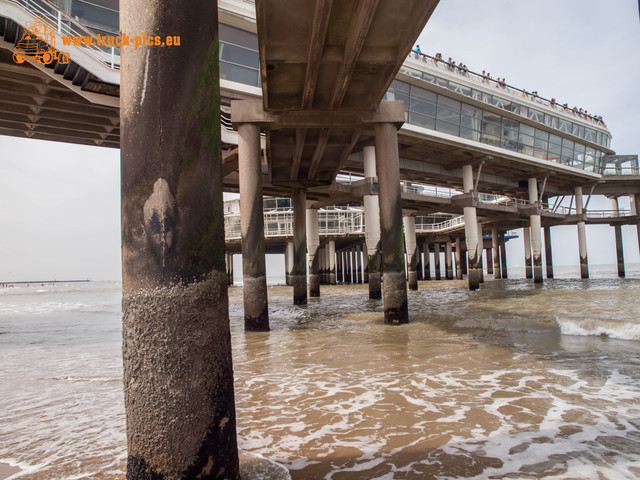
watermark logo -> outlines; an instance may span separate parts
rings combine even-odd
[[[14,51],[13,58],[15,62],[20,64],[26,61],[36,61],[44,65],[48,65],[55,61],[61,64],[68,64],[70,60],[69,53],[60,51],[55,48],[55,33],[52,27],[41,21],[34,21],[30,22],[26,22],[22,36],[16,46]]]

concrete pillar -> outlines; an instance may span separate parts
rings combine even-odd
[[[367,250],[366,243],[364,243],[359,247],[362,251],[363,277],[363,283],[369,283],[369,270],[368,266],[369,258]]]
[[[225,249],[219,124],[218,13],[216,1],[158,1],[130,0],[121,3],[121,28],[126,32],[145,32],[149,35],[177,34],[188,48],[147,47],[135,49],[133,45],[123,47],[121,70],[121,179],[123,310],[123,378],[127,444],[127,479],[222,478],[207,472],[224,472],[224,478],[239,479],[233,375],[228,308],[228,290],[225,272]]]
[[[366,195],[363,197],[365,221],[365,241],[367,248],[367,253],[369,284],[369,299],[381,299],[381,252],[380,229],[380,214],[379,199],[377,195]],[[363,150],[365,178],[371,178],[376,177],[376,164],[375,147],[371,146],[366,146]]]
[[[441,280],[441,270],[440,247],[440,242],[436,241],[434,244],[434,259],[435,279],[437,280]]]
[[[553,279],[554,277],[553,269],[552,250],[551,238],[550,227],[544,227],[545,251],[546,275],[548,279]]]
[[[330,240],[328,246],[328,252],[329,262],[328,266],[329,270],[329,284],[334,285],[337,283],[336,278],[336,267],[335,262],[336,258],[335,247],[335,240]]]
[[[294,246],[293,241],[287,241],[285,256],[286,281],[287,286],[293,286],[292,279],[292,272],[294,260]]]
[[[229,286],[232,286],[234,284],[234,280],[233,275],[234,275],[233,264],[233,254],[231,253],[227,253],[226,256],[226,268],[228,283]]]
[[[492,228],[492,258],[494,279],[500,279],[501,277],[500,259],[499,242],[498,232],[497,228]]]
[[[583,213],[583,204],[582,187],[576,187],[575,192],[576,208],[577,214],[580,218],[577,224],[579,253],[580,259],[580,264],[581,278],[585,279],[589,278],[589,274],[587,252],[585,221],[582,217]]]
[[[318,216],[318,210],[309,208],[306,211],[306,243],[309,268],[309,297],[320,297],[321,270],[320,266],[321,262],[321,252],[319,252],[320,243],[319,239]]]
[[[292,199],[294,214],[293,213],[294,245],[294,258],[292,270],[293,302],[296,305],[303,305],[307,304],[306,251],[306,190],[301,188],[294,188]]]
[[[478,249],[479,238],[478,237],[476,208],[473,206],[464,207],[465,229],[465,235],[468,257],[468,285],[470,290],[476,290],[479,288],[480,280]],[[466,165],[462,167],[464,193],[470,193],[474,192],[473,169],[471,165]]]
[[[343,252],[339,251],[340,252],[336,252],[336,282],[339,283],[343,283]]]
[[[431,276],[430,255],[430,245],[429,243],[425,241],[423,245],[424,253],[424,279],[427,280],[431,280]]]
[[[461,247],[461,253],[460,258],[461,268],[463,276],[468,274],[467,249],[463,247]]]
[[[463,279],[462,258],[463,254],[462,249],[462,241],[461,237],[456,237],[455,241],[456,243],[456,248],[455,252],[456,260],[456,279],[461,280]]]
[[[482,227],[480,220],[478,223],[477,229],[478,235],[478,260],[479,282],[484,284],[484,268],[483,259],[484,243]]]
[[[254,124],[239,124],[238,129],[238,153],[242,248],[244,317],[245,331],[269,331],[268,303],[267,294],[263,205],[261,160],[260,153],[260,131],[258,126]]]
[[[507,263],[506,250],[506,243],[505,234],[504,232],[500,234],[500,251],[501,267],[501,271],[502,279],[507,279],[508,277]]]
[[[530,227],[523,227],[524,253],[525,269],[526,279],[533,279],[532,259],[531,254],[531,234]]]
[[[417,277],[418,281],[424,280],[423,266],[422,253],[420,246],[420,243],[418,239],[416,239],[417,247],[416,245],[417,257],[417,267],[416,265]]]
[[[452,253],[452,240],[447,240],[445,248],[445,258],[446,280],[453,280],[453,276]]]
[[[625,277],[624,255],[623,246],[623,242],[621,228],[621,224],[615,224],[614,227],[616,250],[618,276],[621,278]],[[615,217],[619,217],[619,206],[617,197],[613,197],[611,200],[612,209]]]
[[[543,283],[542,260],[542,249],[541,226],[541,218],[540,214],[535,214],[530,216],[531,232],[531,240],[533,267],[533,275],[534,283]],[[528,180],[529,194],[529,202],[538,205],[538,193],[537,178],[531,178]]]
[[[353,283],[352,282],[352,258],[351,249],[347,249],[344,253],[345,268],[344,283],[349,284]]]
[[[487,264],[486,268],[487,270],[487,274],[494,274],[493,252],[493,247],[489,247],[485,249],[486,251],[486,260]]]
[[[640,214],[640,194],[629,195],[630,205],[630,211],[631,215],[635,216]],[[638,245],[640,251],[640,221],[636,225]]]
[[[379,182],[379,198],[381,233],[384,301],[384,316],[386,324],[399,324],[408,322],[407,288],[405,279],[403,245],[401,195],[400,188],[398,143],[396,126],[389,123],[375,124],[375,142],[376,166]]]
[[[407,268],[408,286],[410,290],[418,290],[418,284],[417,268],[418,258],[418,253],[415,228],[415,217],[409,216],[403,218],[404,231],[405,239],[405,244],[407,259]]]
[[[354,249],[355,261],[355,268],[356,272],[355,281],[358,285],[363,283],[361,252],[361,245],[356,245]]]

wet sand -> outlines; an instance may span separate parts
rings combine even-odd
[[[8,478],[14,474],[20,471],[21,469],[17,467],[15,467],[5,463],[0,463],[0,480],[4,480]]]

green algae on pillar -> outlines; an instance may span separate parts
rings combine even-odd
[[[144,32],[148,35],[180,34],[181,48],[123,46],[121,70],[121,183],[123,298],[123,378],[127,442],[127,479],[238,479],[239,475],[231,346],[229,325],[222,189],[220,157],[219,63],[217,1],[158,1],[126,0],[121,3],[121,31]]]

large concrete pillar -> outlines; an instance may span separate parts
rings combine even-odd
[[[621,278],[625,277],[624,255],[622,233],[620,224],[617,224],[613,226],[614,228],[616,249],[617,265],[618,276]],[[619,206],[617,197],[612,197],[611,200],[612,209],[614,213],[614,217],[619,217]]]
[[[580,219],[577,224],[579,253],[580,259],[580,264],[581,278],[585,279],[589,278],[589,274],[587,252],[586,233],[585,222],[583,218],[583,196],[582,187],[575,187],[576,212]]]
[[[263,213],[262,178],[260,152],[260,131],[258,125],[252,124],[239,124],[238,129],[238,158],[242,245],[243,279],[244,321],[246,331],[269,331],[269,326],[265,254],[264,217]]]
[[[331,240],[328,245],[328,249],[329,265],[328,264],[329,272],[329,284],[335,285],[337,283],[336,278],[336,264],[335,241]]]
[[[494,279],[500,279],[501,277],[499,242],[498,232],[497,228],[492,228],[492,257],[493,267]]]
[[[448,240],[445,245],[445,260],[446,280],[453,280],[453,269],[452,258],[453,254],[452,247],[452,241]]]
[[[239,475],[227,290],[220,148],[218,13],[216,1],[160,1],[126,0],[120,5],[122,31],[164,36],[168,32],[180,36],[185,48],[147,46],[143,48],[123,47],[121,70],[121,181],[123,308],[123,379],[127,442],[127,479],[238,479]]]
[[[286,282],[288,286],[293,286],[292,277],[293,273],[294,253],[294,245],[293,241],[287,241],[285,255]]]
[[[470,290],[476,290],[479,288],[480,280],[478,249],[479,238],[478,237],[476,208],[473,206],[464,207],[465,229],[465,237],[468,255],[468,285]],[[473,169],[471,165],[464,165],[462,169],[464,193],[470,193],[474,192]]]
[[[423,245],[424,251],[424,279],[427,280],[431,280],[431,276],[430,255],[430,243],[425,241]]]
[[[369,299],[381,299],[381,252],[380,229],[380,214],[379,199],[377,195],[366,195],[363,197],[365,221],[365,242],[367,247],[369,286]],[[371,146],[366,146],[363,150],[365,178],[371,178],[376,177],[376,164],[375,147]]]
[[[486,259],[487,267],[486,265],[487,273],[488,274],[492,274],[494,273],[493,254],[493,247],[489,247],[485,249],[486,253]]]
[[[384,301],[384,316],[386,324],[399,324],[408,322],[407,288],[404,271],[404,254],[402,228],[402,213],[399,170],[399,159],[397,133],[396,126],[390,123],[383,123],[375,125],[375,142],[376,166],[379,182],[379,198],[381,233]]]
[[[530,216],[531,234],[531,245],[533,265],[533,275],[534,283],[543,283],[542,258],[541,218],[539,212]],[[539,206],[537,179],[535,178],[529,178],[528,182],[529,192],[529,199],[530,203],[534,203]]]
[[[532,279],[533,277],[532,259],[531,254],[531,232],[530,227],[523,227],[524,252],[525,268],[526,279]]]
[[[319,297],[320,293],[321,271],[320,273],[321,255],[319,251],[320,243],[319,238],[318,215],[318,210],[309,208],[306,211],[306,243],[309,268],[309,297]]]
[[[424,280],[423,265],[422,256],[422,252],[420,247],[420,243],[418,239],[416,239],[417,264],[416,268],[418,281]]]
[[[407,259],[407,269],[408,285],[410,290],[418,290],[418,285],[417,267],[418,261],[418,253],[415,228],[415,217],[409,216],[405,216],[403,220],[405,240],[405,244]]]
[[[456,262],[456,279],[461,280],[463,279],[463,272],[462,259],[463,255],[462,246],[462,241],[461,237],[455,237],[456,248],[455,252]]]
[[[434,244],[434,261],[435,279],[437,280],[441,280],[441,269],[440,246],[440,242],[436,241]]]
[[[478,233],[478,263],[479,279],[480,283],[484,283],[484,270],[483,257],[484,245],[482,225],[480,221],[478,221],[477,231]]]
[[[294,188],[292,200],[294,213],[293,218],[294,254],[294,258],[292,270],[293,302],[296,305],[303,305],[307,304],[306,251],[306,191],[301,188]]]
[[[502,279],[508,279],[507,261],[506,250],[506,245],[505,232],[504,232],[500,234],[499,233],[500,247],[501,271]]]
[[[548,279],[554,279],[553,267],[552,250],[551,237],[550,226],[546,226],[548,227],[544,227],[545,253],[546,275]]]

